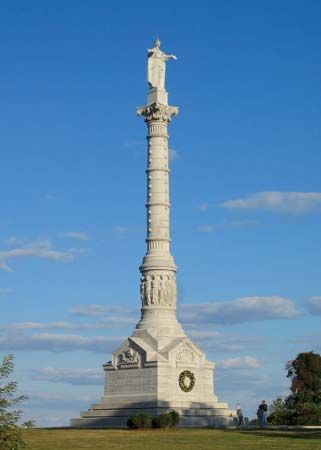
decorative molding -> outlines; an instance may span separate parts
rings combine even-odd
[[[181,363],[194,364],[196,361],[196,357],[194,352],[187,346],[184,346],[176,355],[176,362]]]
[[[169,123],[171,120],[171,116],[174,116],[178,114],[178,108],[176,107],[168,106],[157,103],[153,103],[152,105],[139,108],[137,108],[137,115],[144,117],[146,123],[157,121],[165,122]]]
[[[176,303],[176,297],[177,293],[176,286],[176,280],[175,275],[161,274],[163,275],[143,275],[141,278],[140,289],[140,293],[142,302],[142,306],[155,307],[153,306],[170,307],[174,307]]]
[[[139,356],[138,352],[135,351],[130,347],[128,348],[117,355],[117,366],[121,364],[127,364],[125,365],[133,364],[137,364],[139,361]]]
[[[181,372],[179,376],[179,385],[182,391],[187,392],[185,393],[192,391],[195,385],[195,376],[190,370],[186,370],[182,372]]]

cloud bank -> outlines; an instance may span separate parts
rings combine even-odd
[[[179,316],[182,322],[187,323],[208,323],[229,325],[255,321],[282,319],[294,319],[302,314],[296,310],[294,303],[291,300],[277,296],[257,296],[253,297],[244,297],[228,302],[214,303],[204,303],[179,306]]]
[[[271,191],[264,191],[251,194],[248,197],[228,200],[220,204],[221,207],[229,209],[241,209],[245,210],[250,209],[265,210],[274,212],[294,214],[303,214],[317,211],[321,211],[321,192],[293,192]]]
[[[45,351],[60,352],[84,350],[100,353],[109,353],[115,350],[126,337],[110,337],[100,336],[86,337],[75,334],[65,334],[45,333],[27,334],[23,332],[12,332],[0,334],[0,350],[9,351]]]
[[[104,373],[102,368],[88,369],[59,369],[51,367],[46,367],[38,370],[34,370],[32,374],[34,380],[55,382],[56,383],[61,383],[59,382],[68,383],[74,385],[102,385],[104,378]]]
[[[219,367],[225,369],[245,369],[243,368],[251,369],[255,369],[261,367],[261,364],[258,359],[255,358],[250,356],[240,356],[242,357],[231,358],[220,361],[217,363],[217,367]]]
[[[35,258],[46,259],[50,261],[69,262],[73,260],[75,253],[79,253],[78,249],[71,249],[64,251],[59,251],[52,249],[52,244],[49,240],[32,243],[5,251],[0,251],[0,270],[8,272],[14,271],[8,266],[8,261],[16,259],[27,258]]]
[[[307,300],[307,306],[310,313],[314,315],[321,315],[321,296],[316,296]]]

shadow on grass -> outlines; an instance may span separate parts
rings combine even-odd
[[[321,431],[307,430],[294,431],[282,430],[244,430],[241,434],[246,434],[259,436],[263,436],[271,438],[275,437],[276,438],[298,439],[311,440],[321,440]]]

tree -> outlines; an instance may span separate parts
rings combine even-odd
[[[1,450],[18,450],[25,446],[22,437],[19,422],[22,413],[23,412],[14,408],[28,397],[25,396],[15,396],[18,386],[17,382],[13,381],[8,381],[7,379],[12,373],[14,366],[13,362],[14,358],[12,354],[4,357],[2,362],[0,365],[0,446]]]
[[[303,403],[311,403],[321,404],[321,355],[315,353],[311,351],[312,352],[299,353],[295,359],[286,363],[287,377],[291,379],[291,390],[294,404]]]
[[[296,358],[286,363],[287,377],[291,379],[291,387],[290,385],[291,394],[283,400],[280,396],[274,401],[270,407],[271,413],[268,418],[269,423],[277,425],[317,425],[321,424],[321,355],[315,353],[311,351],[299,353]]]

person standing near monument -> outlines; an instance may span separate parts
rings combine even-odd
[[[259,423],[260,428],[264,428],[266,424],[266,422],[267,412],[268,408],[266,403],[265,400],[262,400],[260,405],[259,406],[257,411],[257,415]]]
[[[244,421],[244,417],[243,412],[241,408],[240,404],[237,404],[236,410],[237,418],[237,426],[241,427],[245,425]]]

